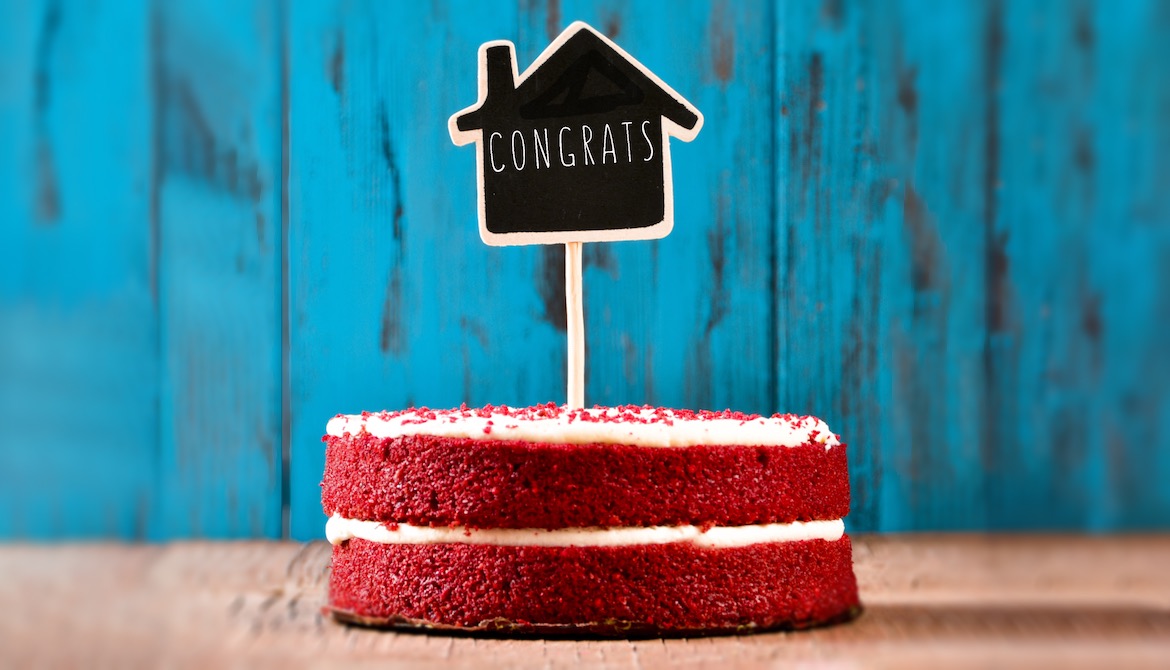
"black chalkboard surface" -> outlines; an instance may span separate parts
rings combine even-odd
[[[480,230],[483,241],[494,246],[661,238],[674,226],[668,138],[693,139],[703,123],[700,112],[609,39],[581,21],[571,24],[522,75],[518,76],[513,43],[505,41],[488,42],[480,48],[479,102],[451,117],[448,128],[457,145],[477,143]]]

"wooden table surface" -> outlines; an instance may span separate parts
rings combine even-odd
[[[340,625],[321,614],[329,570],[329,546],[323,543],[200,542],[159,545],[0,545],[0,667],[436,667],[697,667],[986,667],[1000,664],[1073,667],[1170,667],[1170,536],[1095,538],[1064,536],[980,536],[934,535],[855,538],[855,564],[867,612],[852,624],[803,632],[700,639],[583,641],[482,639],[383,632]]]

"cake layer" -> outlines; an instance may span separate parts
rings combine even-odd
[[[746,547],[710,549],[687,543],[609,547],[508,547],[466,544],[382,544],[356,539],[334,546],[330,597],[331,607],[340,618],[375,625],[454,627],[458,629],[540,633],[665,634],[704,633],[803,627],[847,619],[859,610],[857,589],[851,566],[851,547],[847,536],[835,541],[820,540],[753,544]]]
[[[619,444],[546,444],[521,441],[418,435],[379,438],[363,431],[356,435],[328,436],[322,499],[324,511],[348,518],[427,526],[464,526],[474,528],[542,528],[636,526],[740,526],[843,518],[849,509],[849,487],[845,445],[825,445],[814,439],[798,446],[700,445],[678,450]]]
[[[326,538],[334,545],[356,538],[383,544],[424,544],[457,543],[505,546],[585,547],[666,544],[684,542],[710,548],[739,547],[760,543],[802,541],[816,539],[835,541],[844,536],[843,520],[830,520],[744,526],[719,526],[707,528],[692,525],[606,528],[521,529],[414,526],[409,524],[384,524],[380,522],[349,519],[334,514],[326,524]]]
[[[838,439],[822,420],[809,416],[779,414],[768,417],[729,411],[720,412],[679,410],[641,406],[598,407],[572,410],[551,403],[534,407],[514,408],[503,406],[441,410],[418,408],[398,411],[335,416],[327,425],[327,434],[334,437],[365,432],[380,438],[425,435],[473,439],[513,440],[538,443],[551,442],[566,444],[622,444],[653,447],[684,447],[700,445],[735,445],[796,446],[817,443],[829,448],[838,444]]]

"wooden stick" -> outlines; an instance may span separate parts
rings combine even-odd
[[[579,409],[584,407],[584,328],[582,282],[582,242],[566,242],[566,294],[568,351],[567,360],[567,406],[571,409]]]

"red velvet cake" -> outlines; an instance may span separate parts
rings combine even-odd
[[[804,627],[846,620],[860,611],[849,540],[841,521],[850,506],[845,448],[820,420],[808,416],[699,412],[633,406],[569,410],[551,404],[529,408],[421,409],[334,417],[329,423],[322,499],[334,555],[329,606],[339,619],[372,625],[541,634],[682,635]]]

